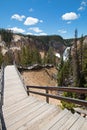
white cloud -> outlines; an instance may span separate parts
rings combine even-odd
[[[43,32],[38,34],[41,35],[43,36],[48,34]]]
[[[43,30],[40,30],[39,27],[33,27],[28,29],[31,31],[32,31],[36,32],[32,34],[37,36],[38,34],[38,36],[43,35],[47,35],[47,33],[44,33]]]
[[[62,29],[58,30],[58,32],[62,34],[66,34],[68,32],[66,30]]]
[[[78,9],[78,11],[79,11],[86,9],[82,6],[81,5]]]
[[[33,27],[28,29],[31,30],[37,33],[44,32],[37,27]]]
[[[78,7],[78,11],[86,10],[85,9],[87,5],[87,2],[83,1],[82,1],[79,8]]]
[[[82,1],[81,5],[83,6],[87,6],[87,2],[83,1]]]
[[[30,7],[29,12],[33,12],[34,10],[35,9],[31,8]]]
[[[26,31],[22,29],[17,27],[12,27],[14,28],[8,28],[8,29],[13,31],[15,33],[24,33]]]
[[[79,14],[78,16],[75,12],[68,12],[70,13],[66,13],[62,15],[62,19],[65,20],[74,20],[79,18]]]
[[[21,21],[26,17],[23,15],[14,14],[11,18],[11,19],[15,19],[19,21]]]
[[[44,22],[43,21],[38,19],[38,18],[31,17],[27,17],[24,23],[24,25],[34,25],[40,22]]]
[[[43,36],[48,34],[43,32],[41,33],[36,33],[32,35],[39,36]]]
[[[25,33],[28,35],[33,35],[33,33],[29,32]]]

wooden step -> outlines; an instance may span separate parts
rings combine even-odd
[[[36,108],[44,105],[46,103],[44,102],[40,103],[37,99],[36,101],[32,102],[29,104],[28,105],[24,105],[23,108],[21,105],[21,109],[17,110],[16,112],[14,109],[12,113],[8,115],[6,119],[8,120],[8,118],[11,119],[12,117],[12,120],[15,119],[16,115],[21,115],[21,111],[23,115],[24,112],[25,114],[25,110],[27,114],[27,109],[29,114],[29,110],[30,112],[33,108],[34,110],[36,106]]]
[[[51,128],[54,124],[57,124],[55,123],[61,120],[61,119],[69,113],[71,113],[66,109],[65,109],[58,114],[47,124],[40,129],[43,130],[47,130]]]
[[[30,96],[26,98],[25,98],[22,100],[20,100],[20,103],[18,102],[8,107],[4,107],[3,110],[7,112],[9,112],[14,109],[17,108],[18,108],[18,107],[30,102],[32,100],[36,100],[34,97]]]
[[[50,106],[46,103],[44,104],[39,104],[39,105],[34,107],[30,110],[25,112],[26,113],[21,114],[23,115],[19,117],[14,119],[14,121],[10,122],[10,123],[7,128],[9,129],[7,130],[15,130],[23,126],[23,124],[25,124],[29,122],[39,115],[41,115],[42,112],[46,111],[49,107]]]
[[[9,110],[4,110],[5,118],[8,116],[13,114],[17,111],[21,110],[23,108],[33,104],[34,103],[39,101],[33,99],[29,100],[26,99],[25,101],[27,102],[22,102],[19,104],[18,102],[18,105],[14,105],[14,108],[13,105],[10,109],[9,107]]]
[[[55,129],[59,130],[62,125],[64,125],[67,120],[69,120],[69,119],[72,115],[70,111],[67,111],[69,112],[65,115],[52,126],[51,126],[50,130],[57,130]],[[65,128],[63,129],[65,130]]]
[[[42,113],[32,120],[30,121],[26,124],[23,125],[26,126],[27,129],[30,130],[41,130],[41,128],[47,124],[49,124],[49,121],[61,111],[56,107],[54,105],[53,107],[49,106],[49,109],[48,109]],[[34,124],[34,125],[33,126],[33,124]]]
[[[18,102],[19,102],[25,98],[27,97],[24,95],[21,96],[12,97],[8,97],[10,98],[6,100],[5,98],[4,103],[4,107],[8,107]]]
[[[73,124],[69,130],[80,130],[80,129],[83,125],[85,121],[85,118],[81,116],[80,116],[78,120],[74,123],[74,126]],[[87,125],[87,124],[86,123],[86,125]],[[85,129],[84,128],[84,130],[85,130]]]
[[[76,113],[74,114],[72,114],[67,121],[66,119],[65,122],[65,123],[61,125],[62,126],[58,129],[61,130],[66,130],[70,129],[71,126],[74,125],[75,122],[79,119],[80,115]],[[54,130],[57,130],[57,128],[56,126]],[[58,125],[59,124],[55,125],[58,126]]]
[[[24,107],[17,111],[12,113],[12,114],[9,115],[5,118],[6,122],[8,125],[13,123],[13,121],[14,123],[16,119],[17,120],[22,117],[26,115],[28,112],[29,114],[29,110],[30,112],[33,108],[37,107],[36,108],[44,104],[44,103],[41,104],[37,101],[33,102],[30,106],[30,103],[28,106]]]

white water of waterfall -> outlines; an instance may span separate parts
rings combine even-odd
[[[70,47],[67,47],[64,51],[63,56],[63,60],[66,61],[68,60],[68,58]]]

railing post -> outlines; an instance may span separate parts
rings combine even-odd
[[[49,103],[49,98],[50,97],[46,96],[46,102]],[[46,88],[46,94],[50,93],[48,92],[48,88]]]
[[[27,93],[29,97],[29,87],[27,85]]]

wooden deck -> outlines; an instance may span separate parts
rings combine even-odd
[[[87,119],[85,118],[84,118],[78,114],[77,113],[73,114],[69,111],[65,109],[66,110],[61,110],[56,106],[45,103],[47,102],[40,101],[34,97],[30,96],[27,96],[27,94],[22,83],[14,65],[10,65],[6,67],[5,68],[5,73],[4,77],[5,79],[4,94],[4,98],[3,113],[6,126],[7,130],[87,130]]]

